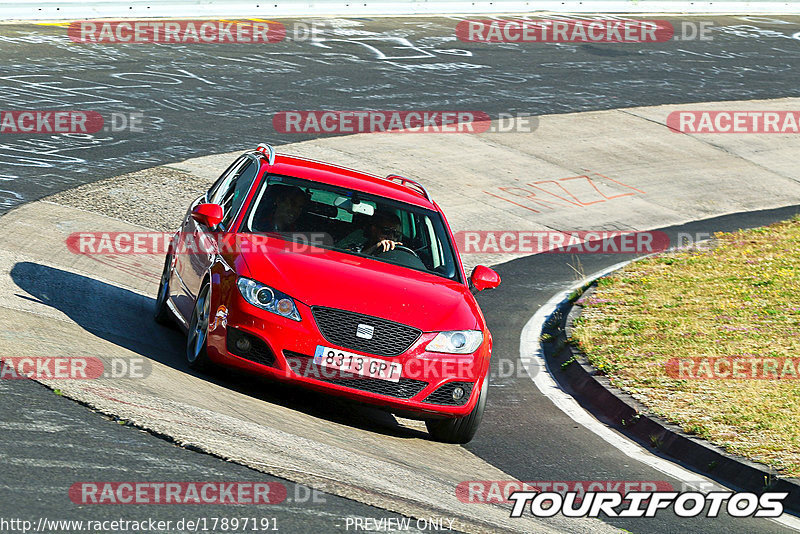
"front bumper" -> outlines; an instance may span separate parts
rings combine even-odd
[[[410,416],[427,417],[456,417],[468,414],[477,402],[480,386],[488,369],[490,349],[487,341],[472,355],[453,355],[425,352],[425,346],[435,337],[436,333],[424,333],[402,354],[391,358],[359,351],[333,343],[321,335],[310,308],[300,303],[296,303],[302,319],[299,323],[252,306],[236,295],[228,307],[221,306],[213,311],[208,340],[208,353],[211,360],[218,364],[238,368],[248,372],[294,383],[319,391],[375,405]],[[313,356],[318,345],[340,349],[375,359],[402,363],[402,373],[399,382],[395,382],[336,371],[313,363]],[[464,393],[461,398],[455,399],[452,392],[459,387]],[[236,343],[244,337],[248,342]]]

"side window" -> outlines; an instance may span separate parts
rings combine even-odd
[[[207,194],[207,202],[212,203],[221,204],[221,200],[231,187],[231,183],[233,180],[250,160],[246,157],[242,157],[231,165],[210,188]]]
[[[425,228],[424,240],[428,242],[430,248],[432,264],[433,269],[442,272],[448,276],[452,276],[455,267],[448,265],[449,261],[444,252],[442,243],[438,237],[433,221],[428,217],[424,217],[424,221],[421,221]]]
[[[257,174],[258,170],[258,165],[250,159],[249,162],[235,174],[226,192],[222,197],[220,203],[223,208],[223,218],[220,224],[227,229],[240,209]]]

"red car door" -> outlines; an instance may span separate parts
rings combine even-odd
[[[191,208],[201,203],[219,204],[223,209],[223,220],[215,227],[209,228],[188,215],[182,228],[185,244],[184,249],[186,253],[177,255],[176,271],[180,278],[180,282],[173,287],[173,293],[177,293],[175,300],[176,306],[187,321],[191,318],[192,311],[204,277],[214,261],[217,254],[218,236],[225,233],[237,215],[258,173],[259,163],[255,156],[246,155],[239,159],[223,175],[204,198],[199,199]]]

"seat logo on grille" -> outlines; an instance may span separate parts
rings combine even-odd
[[[369,325],[363,324],[358,324],[356,331],[356,336],[365,339],[369,340],[373,338],[374,332],[374,327]]]

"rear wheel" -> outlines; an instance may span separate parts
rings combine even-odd
[[[154,318],[157,323],[167,326],[173,324],[173,317],[167,305],[169,294],[169,281],[171,276],[172,264],[172,257],[169,252],[166,257],[154,309]]]
[[[462,417],[444,419],[426,420],[426,426],[430,435],[434,440],[449,443],[465,444],[472,440],[481,422],[485,408],[486,401],[488,393],[489,377],[488,372],[482,384],[478,400],[472,411],[468,414]]]
[[[205,284],[199,292],[190,323],[186,349],[186,357],[189,367],[196,370],[208,370],[211,364],[207,354],[207,345],[210,307],[210,284]]]

